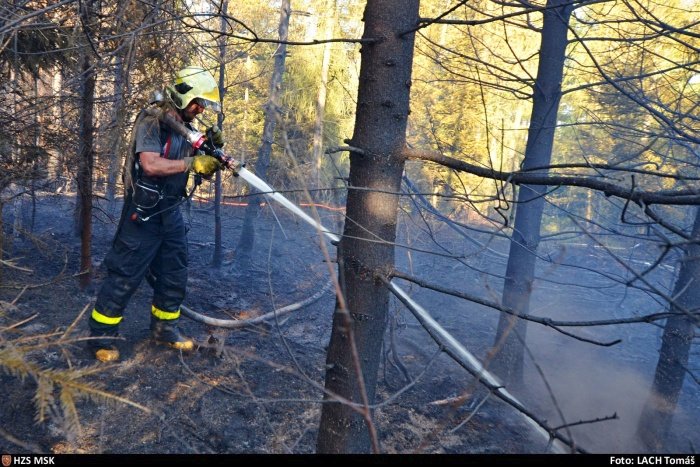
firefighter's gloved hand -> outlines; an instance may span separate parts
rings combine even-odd
[[[223,135],[223,133],[219,127],[215,125],[206,130],[206,134],[210,139],[213,145],[217,148],[221,148],[224,146],[225,142]]]
[[[216,171],[221,169],[221,165],[217,159],[211,156],[205,155],[201,155],[193,157],[188,157],[184,158],[186,165],[188,171],[192,171],[205,177],[211,177]]]

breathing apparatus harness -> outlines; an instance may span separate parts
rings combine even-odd
[[[234,176],[238,176],[238,169],[244,166],[231,157],[226,155],[222,149],[216,147],[213,143],[213,136],[210,128],[205,134],[189,128],[171,115],[168,111],[173,103],[168,96],[172,96],[172,89],[168,88],[165,94],[159,91],[154,92],[150,101],[150,106],[143,110],[148,115],[154,117],[160,122],[164,123],[169,129],[183,137],[193,148],[217,159],[223,167],[232,169]],[[163,193],[161,187],[144,181],[139,175],[138,164],[136,160],[136,181],[131,180],[133,196],[132,200],[136,206],[136,212],[132,216],[132,220],[145,222],[154,216],[176,208],[193,196],[195,190],[202,182],[202,176],[197,173],[194,177],[194,186],[186,196],[176,203],[153,213],[147,212],[156,207],[161,200],[168,198]]]
[[[136,210],[131,216],[131,221],[146,222],[155,216],[175,209],[192,198],[196,189],[202,184],[202,175],[194,174],[194,184],[190,191],[185,196],[169,195],[164,194],[165,187],[143,179],[138,159],[132,163],[132,176],[130,177],[132,197]],[[147,115],[155,117],[162,124],[170,103],[159,90],[153,93],[148,107],[143,111]],[[151,212],[161,201],[176,198],[180,200],[155,212]],[[171,136],[168,136],[164,143],[163,155],[167,157],[170,150]],[[170,133],[175,131],[172,126],[165,124]],[[203,140],[199,147],[214,145],[206,145],[207,141]],[[169,117],[175,121],[174,117]]]
[[[162,188],[144,181],[138,176],[133,186],[133,192],[132,201],[136,207],[136,212],[132,214],[131,220],[141,222],[146,222],[155,216],[177,208],[185,202],[191,199],[198,186],[202,184],[202,175],[196,174],[194,178],[194,185],[188,194],[175,203],[153,213],[148,212],[157,206],[160,201],[170,197],[162,194]]]

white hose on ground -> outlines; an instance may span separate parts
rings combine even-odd
[[[272,319],[277,315],[278,317],[282,315],[299,309],[309,305],[319,299],[333,287],[333,281],[329,280],[324,287],[308,298],[302,301],[280,308],[268,313],[253,318],[240,320],[212,318],[201,314],[181,304],[181,310],[183,314],[192,319],[209,325],[231,329],[241,328],[262,323],[263,322]]]

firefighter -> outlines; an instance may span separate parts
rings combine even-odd
[[[215,157],[193,153],[192,147],[182,135],[176,133],[157,118],[143,111],[137,117],[132,133],[132,143],[124,174],[126,193],[120,222],[112,246],[104,261],[108,274],[99,291],[88,323],[92,338],[88,341],[96,359],[105,362],[117,361],[120,355],[114,340],[130,297],[147,274],[153,289],[150,329],[155,340],[176,349],[190,352],[194,347],[193,340],[183,335],[177,326],[187,281],[187,250],[186,229],[179,207],[187,195],[186,188],[190,171],[207,179],[222,167]],[[202,68],[188,67],[178,71],[173,86],[167,88],[164,110],[190,129],[194,117],[208,109],[220,112],[218,86],[211,74]],[[223,135],[217,127],[208,130],[215,147],[223,147]]]

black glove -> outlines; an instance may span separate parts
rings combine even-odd
[[[218,126],[215,125],[206,130],[207,137],[211,142],[215,148],[221,148],[225,145],[225,141],[223,136],[223,132],[221,130]]]

